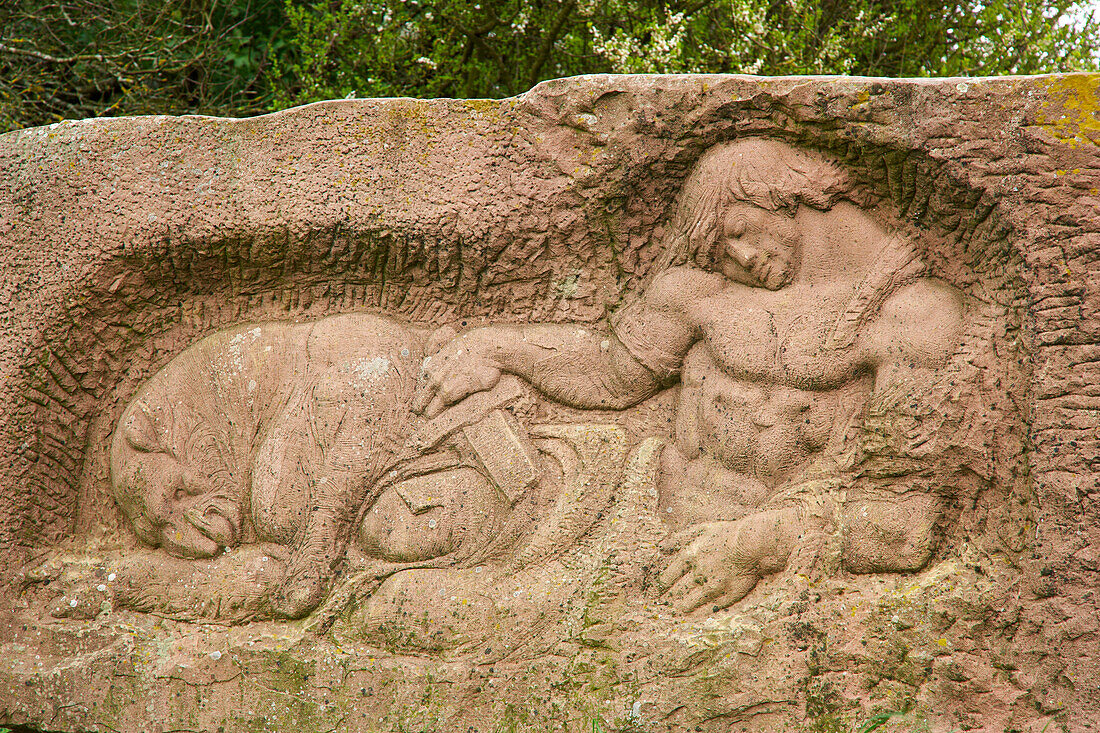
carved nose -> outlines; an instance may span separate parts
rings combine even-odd
[[[205,477],[188,467],[182,467],[181,476],[182,485],[187,494],[194,496],[206,494],[213,490],[213,486]]]
[[[748,269],[752,267],[756,252],[754,248],[739,239],[732,239],[727,242],[726,248],[731,258],[744,268]]]

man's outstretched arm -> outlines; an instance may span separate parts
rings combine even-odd
[[[552,399],[566,405],[586,409],[624,409],[651,396],[676,377],[685,354],[698,337],[688,312],[689,300],[720,287],[712,275],[680,267],[662,275],[642,297],[615,317],[609,333],[574,324],[504,325],[476,328],[457,337],[424,362],[425,384],[413,408],[431,417],[472,393],[493,387],[503,372],[518,376]]]

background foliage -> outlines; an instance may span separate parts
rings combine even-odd
[[[77,118],[107,115],[191,113],[244,116],[337,96],[500,97],[521,93],[543,79],[586,73],[707,72],[769,74],[850,74],[880,76],[1000,75],[1099,69],[1100,20],[1083,0],[963,0],[940,2],[901,0],[411,0],[1,0],[0,5],[0,131]]]

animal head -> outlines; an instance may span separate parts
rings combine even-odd
[[[179,458],[169,435],[171,428],[158,429],[157,421],[145,403],[138,400],[125,411],[114,433],[110,454],[111,485],[116,500],[129,519],[136,534],[144,542],[155,547],[162,547],[172,555],[184,558],[213,557],[221,548],[235,546],[241,537],[242,509],[239,502],[229,491],[219,488],[207,477]]]

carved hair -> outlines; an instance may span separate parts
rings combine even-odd
[[[694,260],[707,260],[716,240],[721,214],[731,202],[751,203],[767,210],[793,216],[800,204],[825,211],[842,199],[854,200],[855,188],[847,174],[836,164],[815,153],[797,149],[783,142],[761,138],[748,138],[712,147],[703,154],[687,178],[678,199],[665,241],[665,254],[655,272]]]

